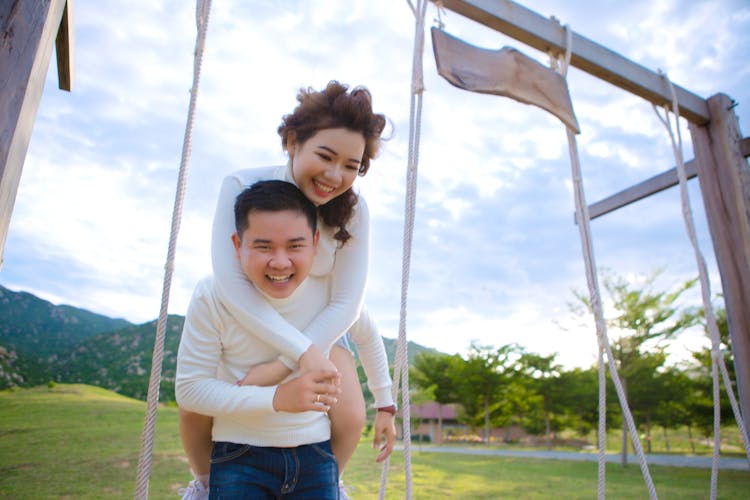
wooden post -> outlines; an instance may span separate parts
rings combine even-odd
[[[708,222],[721,278],[734,359],[740,404],[746,429],[750,430],[750,169],[741,149],[741,136],[737,117],[733,110],[735,103],[726,95],[718,94],[708,99],[710,120],[705,126],[689,125],[697,162],[697,169]]]
[[[52,51],[66,6],[66,0],[1,0],[0,5],[0,268],[2,264],[2,256],[18,187],[35,117],[41,97]],[[70,29],[61,43],[70,43]],[[69,58],[72,51],[60,48]],[[65,60],[60,66],[71,66]]]

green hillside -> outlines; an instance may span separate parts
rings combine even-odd
[[[114,319],[70,306],[57,306],[25,292],[15,292],[0,286],[0,389],[12,387],[31,387],[51,381],[62,383],[83,383],[109,389],[123,395],[142,400],[146,400],[156,332],[156,320],[136,326],[122,319]],[[159,401],[166,402],[173,401],[177,351],[184,320],[184,316],[170,315],[167,322]],[[383,338],[386,352],[392,367],[395,358],[396,339]],[[415,356],[422,352],[435,350],[410,342],[408,357],[411,365]],[[365,384],[364,372],[360,368],[360,376],[366,398],[371,399]]]
[[[132,498],[135,490],[135,481],[145,409],[145,403],[98,388],[84,385],[58,385],[51,388],[44,386],[28,389],[0,391],[0,498],[27,499],[62,498]],[[155,434],[152,489],[156,494],[150,498],[175,498],[177,482],[183,479],[178,472],[183,470],[188,479],[187,467],[182,461],[177,422],[177,407],[159,409]]]
[[[56,305],[25,292],[14,292],[0,285],[0,388],[16,385],[33,385],[44,382],[55,372],[57,355],[62,351],[69,349],[100,333],[112,331],[132,324],[124,319],[115,319],[66,305]]]

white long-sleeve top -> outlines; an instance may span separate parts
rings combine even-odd
[[[338,248],[338,241],[334,239],[335,230],[319,222],[320,238],[310,277],[328,279],[329,300],[322,306],[311,322],[302,328],[298,328],[286,321],[248,280],[239,265],[231,239],[234,232],[234,205],[236,198],[243,190],[259,180],[278,179],[294,183],[290,164],[283,166],[265,167],[241,170],[227,176],[222,183],[213,224],[211,249],[216,291],[221,301],[232,316],[251,330],[261,339],[279,350],[283,361],[294,370],[301,355],[313,344],[323,351],[328,351],[334,342],[344,334],[360,316],[366,285],[369,262],[369,212],[364,198],[360,196],[347,228],[352,237],[343,247]],[[376,408],[394,403],[390,391],[391,381],[382,340],[372,319],[364,312],[364,326],[350,330],[368,379],[368,385],[375,398]]]
[[[194,412],[214,417],[212,436],[213,440],[260,446],[293,447],[328,440],[330,436],[330,423],[325,413],[312,411],[299,413],[276,412],[273,408],[273,398],[277,387],[237,386],[236,381],[243,378],[251,366],[277,359],[279,350],[263,340],[231,315],[218,296],[215,278],[207,278],[200,281],[196,287],[188,309],[178,352],[175,388],[177,402],[181,407]],[[299,328],[304,327],[325,304],[327,283],[319,278],[309,278],[287,299],[267,299],[292,326]],[[299,376],[296,371],[290,377]]]

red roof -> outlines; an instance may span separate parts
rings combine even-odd
[[[440,414],[442,414],[442,420],[456,420],[457,418],[456,405],[452,404],[442,405],[436,402],[430,402],[424,404],[411,406],[411,416],[417,418],[438,420]]]

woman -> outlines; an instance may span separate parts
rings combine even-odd
[[[358,445],[365,419],[365,408],[352,355],[341,338],[351,328],[358,332],[360,357],[365,368],[378,410],[375,423],[376,439],[386,437],[386,442],[377,460],[382,461],[392,450],[394,408],[390,392],[391,382],[382,342],[372,322],[364,311],[360,320],[369,262],[369,216],[366,203],[352,189],[355,179],[367,173],[372,158],[377,154],[386,120],[384,115],[373,112],[370,92],[364,87],[350,88],[333,80],[323,90],[303,89],[297,95],[298,105],[291,114],[284,116],[278,131],[289,160],[285,166],[241,170],[224,178],[214,219],[212,238],[212,263],[221,300],[232,315],[258,332],[262,339],[283,353],[279,363],[254,367],[240,384],[274,385],[299,366],[303,371],[334,368],[341,374],[341,392],[338,403],[330,409],[332,447],[342,472]],[[301,333],[285,321],[247,280],[236,259],[232,243],[234,199],[245,187],[261,179],[282,179],[296,184],[319,209],[321,235],[311,275],[329,278],[329,303]],[[180,423],[183,441],[195,479],[208,484],[211,418],[181,410]],[[323,354],[330,349],[330,360]]]

